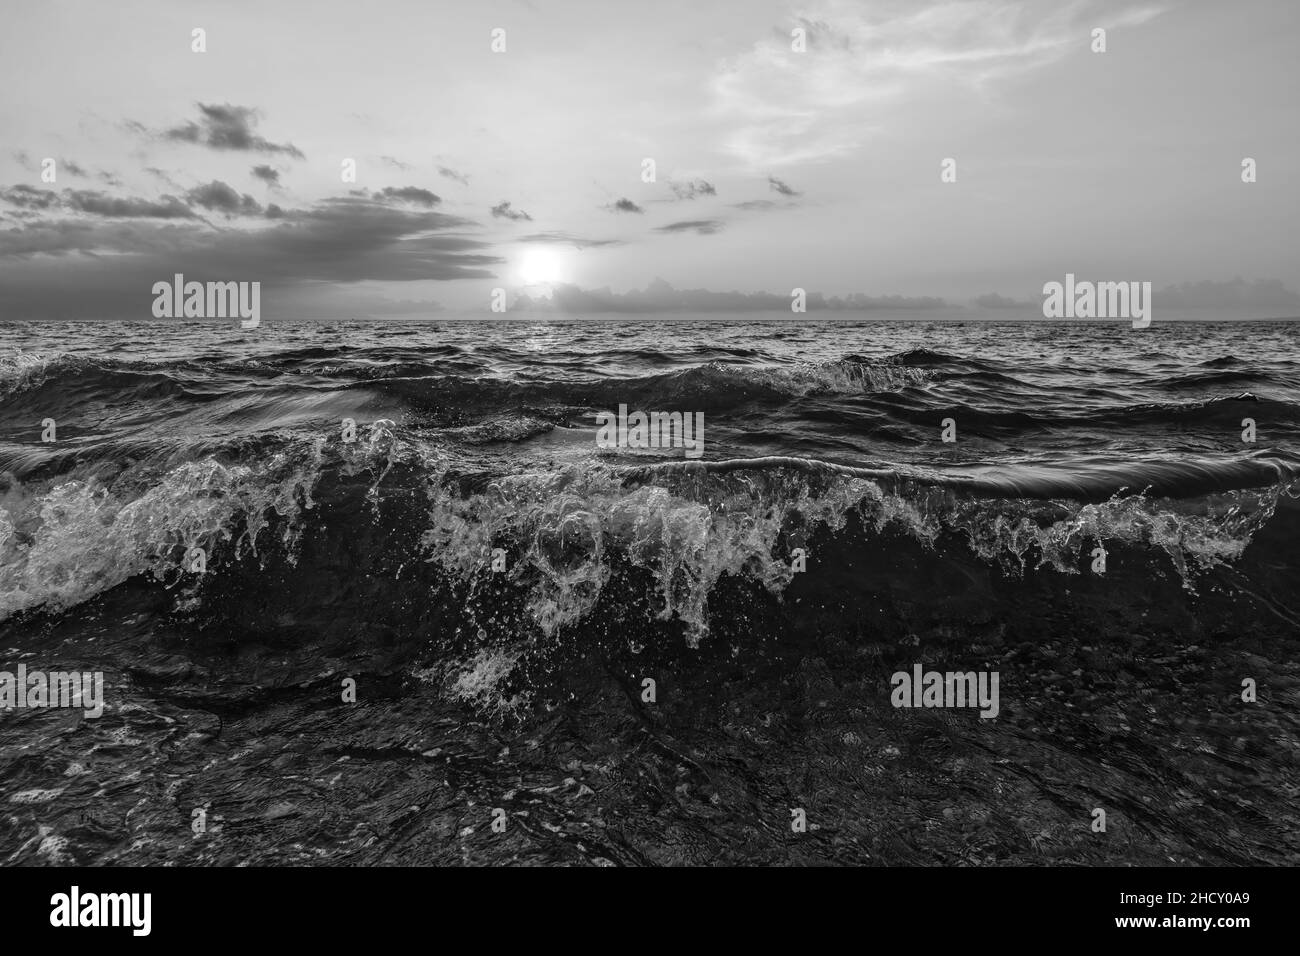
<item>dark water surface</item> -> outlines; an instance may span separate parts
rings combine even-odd
[[[1031,323],[711,320],[635,321],[302,323],[243,330],[209,323],[0,324],[0,669],[104,671],[107,708],[98,720],[66,708],[0,712],[0,861],[7,863],[1208,863],[1300,863],[1300,586],[1300,355],[1294,323]],[[998,671],[1001,711],[990,721],[967,709],[894,709],[889,677],[919,662],[927,669]],[[618,408],[705,414],[704,452],[596,448],[596,412]],[[191,832],[194,809],[207,810],[207,833]],[[794,808],[807,812],[808,832],[791,832]],[[1094,808],[1106,809],[1107,832],[1091,831]],[[1258,702],[1242,702],[1244,679],[1257,682]],[[506,811],[505,833],[492,832],[492,809]],[[347,678],[356,681],[357,703],[340,699]],[[357,422],[357,441],[343,441],[342,420]]]

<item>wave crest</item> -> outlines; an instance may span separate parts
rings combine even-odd
[[[212,458],[179,464],[138,491],[143,475],[131,475],[109,487],[94,478],[65,480],[42,491],[12,486],[5,496],[5,508],[0,510],[0,620],[36,606],[56,611],[79,603],[144,573],[175,584],[190,548],[202,548],[209,557],[224,542],[236,557],[258,550],[258,538],[271,527],[273,516],[283,519],[279,544],[291,559],[302,512],[313,507],[311,490],[319,472],[320,442],[305,455],[276,454],[259,467],[222,463]]]

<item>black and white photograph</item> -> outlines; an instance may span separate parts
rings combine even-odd
[[[1300,59],[1300,6],[1292,0],[208,0],[6,0],[0,8],[0,869],[35,896],[9,922],[92,941],[199,932],[167,891],[238,893],[248,906],[328,872],[327,911],[393,880],[455,882],[466,868],[674,868],[687,898],[706,891],[686,870],[845,869],[908,907],[973,868],[1009,938],[1049,917],[1055,933],[1240,943],[1265,924],[1247,884],[1300,864]],[[611,873],[583,884],[632,892]]]

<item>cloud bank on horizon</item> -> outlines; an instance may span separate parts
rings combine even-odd
[[[0,125],[8,134],[0,162],[0,318],[147,318],[156,280],[261,280],[267,314],[303,317],[488,310],[492,288],[506,287],[522,309],[561,312],[746,311],[788,306],[791,288],[809,290],[809,308],[929,308],[951,303],[1004,312],[1036,308],[1040,286],[1065,274],[1155,283],[1158,307],[1217,310],[1229,317],[1300,313],[1300,267],[1293,254],[1300,130],[1290,121],[1300,14],[1283,0],[1212,5],[1093,0],[1050,5],[1021,0],[881,2],[743,0],[619,9],[573,0],[540,8],[491,0],[456,18],[397,0],[391,18],[359,18],[349,4],[290,2],[275,19],[252,3],[196,12],[145,1],[131,18],[89,5],[60,11],[29,4],[10,12],[0,46],[6,76],[36,81],[0,84]],[[1255,182],[1242,182],[1245,157],[1259,164]],[[505,29],[505,50],[493,52],[491,29]],[[1106,30],[1106,52],[1094,51],[1096,29]],[[66,76],[47,66],[76,61]]]

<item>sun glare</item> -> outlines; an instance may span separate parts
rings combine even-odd
[[[564,281],[564,264],[562,256],[554,250],[543,248],[526,250],[520,262],[519,271],[521,280],[527,284],[550,284]]]

